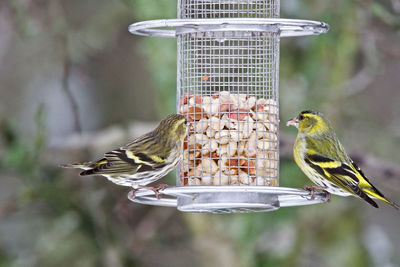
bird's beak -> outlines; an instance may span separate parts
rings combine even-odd
[[[288,121],[286,125],[289,126],[295,126],[297,129],[299,126],[299,120],[296,118],[298,117],[294,118]]]

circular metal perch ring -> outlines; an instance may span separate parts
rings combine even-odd
[[[282,19],[274,18],[265,19],[253,18],[226,18],[222,19],[177,19],[153,20],[135,23],[129,26],[129,31],[133,34],[144,36],[169,37],[175,37],[181,34],[203,32],[224,32],[228,31],[239,32],[274,32],[279,33],[281,37],[316,35],[326,33],[329,29],[329,25],[325,23],[307,20]],[[173,30],[163,29],[161,28],[173,28]]]
[[[321,191],[314,192],[314,199],[311,199],[312,195],[310,191],[299,189],[280,187],[258,186],[186,186],[182,187],[168,187],[160,192],[161,199],[156,198],[154,192],[150,190],[142,189],[138,190],[133,199],[128,193],[128,197],[131,201],[142,204],[154,205],[172,207],[177,207],[179,211],[192,212],[229,213],[239,212],[270,211],[279,209],[281,207],[298,206],[322,203],[327,201],[329,197],[327,192]]]

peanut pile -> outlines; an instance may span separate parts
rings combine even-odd
[[[184,145],[184,153],[180,169],[181,185],[260,185],[273,186],[277,185],[278,165],[278,139],[277,135],[278,119],[278,109],[276,101],[272,99],[257,98],[243,94],[234,94],[226,91],[222,91],[211,96],[187,95],[180,98],[180,113],[187,117],[189,130]]]

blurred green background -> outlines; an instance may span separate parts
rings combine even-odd
[[[145,206],[132,203],[126,199],[128,189],[110,183],[99,177],[79,177],[77,171],[58,169],[57,164],[95,158],[152,128],[156,121],[175,110],[176,72],[176,39],[134,37],[126,31],[128,24],[144,20],[176,17],[176,2],[171,0],[85,0],[1,0],[0,8],[0,266],[193,266],[400,266],[400,213],[382,203],[378,210],[354,198],[333,197],[331,203],[295,208],[285,208],[269,213],[223,215],[185,214],[171,208]],[[319,36],[281,39],[280,92],[281,121],[285,122],[302,110],[312,108],[325,113],[332,121],[342,142],[349,152],[355,154],[374,184],[395,201],[400,202],[399,152],[400,134],[400,0],[316,1],[283,0],[281,4],[281,17],[309,19],[323,21],[331,26],[330,33]],[[280,180],[282,186],[301,187],[309,182],[293,162],[290,152],[282,153]],[[295,129],[286,128],[282,122],[281,134],[290,140],[295,139]],[[173,184],[175,178],[170,174],[168,182]]]

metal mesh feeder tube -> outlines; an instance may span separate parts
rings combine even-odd
[[[279,56],[279,42],[281,37],[320,34],[328,31],[328,24],[312,21],[279,19],[279,1],[257,0],[252,1],[212,0],[181,0],[178,4],[178,19],[149,21],[132,24],[129,28],[130,33],[147,36],[176,37],[178,42],[177,51],[177,112],[184,115],[188,121],[188,135],[185,140],[182,160],[178,168],[177,187],[164,189],[161,193],[168,197],[158,200],[149,192],[138,191],[133,201],[147,204],[175,206],[182,211],[223,213],[234,212],[266,211],[275,210],[282,206],[301,205],[319,203],[327,200],[324,192],[316,194],[312,201],[310,191],[279,187],[279,107],[278,102]]]

